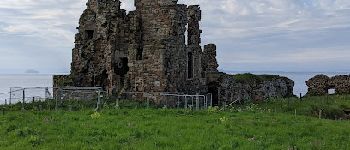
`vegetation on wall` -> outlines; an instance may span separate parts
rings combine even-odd
[[[250,73],[246,73],[244,74],[240,74],[232,75],[237,82],[240,83],[261,83],[265,81],[271,81],[276,79],[281,78],[281,76],[275,75],[255,75]]]

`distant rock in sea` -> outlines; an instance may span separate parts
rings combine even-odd
[[[24,72],[27,74],[39,74],[40,72],[36,70],[32,69],[29,69]]]

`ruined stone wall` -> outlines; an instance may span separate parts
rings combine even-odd
[[[177,39],[173,37],[174,32],[172,21],[175,18],[177,7],[175,2],[168,0],[139,0],[135,1],[136,9],[136,25],[131,25],[140,29],[135,32],[136,36],[140,36],[140,41],[134,41],[140,44],[136,49],[129,49],[129,55],[130,63],[129,61],[130,70],[128,74],[128,91],[141,92],[162,92],[167,91],[166,63],[166,54],[173,45],[177,43]]]
[[[187,60],[185,40],[185,36],[187,21],[187,6],[183,5],[177,4],[176,9],[176,13],[171,17],[173,18],[171,22],[172,26],[172,32],[169,39],[165,41],[166,45],[166,51],[164,57],[164,68],[166,68],[167,87],[166,88],[168,92],[173,92],[175,93],[180,92],[184,92],[185,82],[187,77],[186,74]]]
[[[214,44],[209,44],[204,46],[204,53],[203,57],[204,61],[202,63],[202,67],[204,71],[209,72],[218,72],[218,67],[219,67],[216,57],[217,56],[216,49],[216,45]]]
[[[338,75],[330,78],[330,82],[329,83],[330,87],[334,87],[336,94],[350,94],[350,75]]]
[[[70,76],[68,75],[54,75],[53,78],[53,87],[62,87],[73,86],[73,82]]]
[[[306,83],[308,87],[308,91],[307,96],[320,96],[329,94],[328,91],[330,89],[335,89],[335,94],[350,94],[350,75],[338,75],[333,77],[329,77],[325,75],[316,75],[316,76],[307,81],[306,82]]]
[[[219,80],[218,93],[219,105],[224,103],[229,104],[234,102],[238,103],[242,103],[252,101],[254,102],[267,100],[269,98],[279,98],[292,97],[293,93],[294,81],[291,80],[285,77],[270,75],[253,75],[249,74],[239,75],[229,75],[223,74]],[[245,75],[247,77],[241,77]]]
[[[187,46],[186,50],[187,56],[184,58],[187,58],[186,77],[185,91],[190,94],[206,93],[207,91],[207,83],[204,76],[205,72],[203,70],[202,65],[203,57],[203,53],[200,43],[201,45],[201,36],[202,30],[201,30],[199,25],[202,17],[201,15],[202,15],[200,8],[198,5],[190,5],[192,6],[188,6],[187,11],[188,24],[187,41]]]
[[[136,10],[130,12],[126,14],[125,10],[120,9],[120,2],[112,0],[89,0],[87,4],[87,8],[82,15],[79,24],[79,32],[76,36],[76,45],[73,51],[73,58],[71,76],[74,80],[75,86],[101,86],[111,94],[115,94],[120,91],[137,92],[160,92],[189,93],[193,94],[206,92],[206,82],[202,65],[203,53],[200,45],[201,41],[200,37],[201,31],[199,25],[201,18],[201,11],[198,5],[189,6],[182,4],[177,4],[177,1],[171,0],[135,0]],[[188,38],[186,46],[186,30]]]
[[[116,73],[118,68],[117,63],[120,59],[127,56],[128,36],[128,22],[125,10],[120,10],[120,2],[117,0],[113,1],[109,0],[102,1],[96,0],[89,0],[87,4],[87,8],[82,15],[79,22],[78,32],[76,35],[75,47],[73,50],[73,58],[71,71],[71,75],[74,81],[74,86],[91,87],[97,86],[102,87],[107,91],[111,93],[116,86],[121,86],[121,77],[124,73]]]
[[[328,90],[329,86],[328,84],[330,79],[328,76],[324,75],[316,75],[316,76],[305,82],[308,87],[308,91],[307,95],[326,95],[328,94]]]
[[[235,99],[261,99],[271,96],[284,96],[290,93],[290,81],[279,79],[252,85],[238,82],[228,75],[218,72],[218,64],[216,58],[216,45],[210,44],[204,46],[204,52],[201,46],[201,35],[200,22],[202,17],[201,8],[197,5],[191,5],[177,4],[177,0],[135,0],[136,10],[126,13],[126,11],[120,8],[120,0],[89,0],[87,4],[87,8],[83,13],[79,21],[78,32],[75,37],[75,47],[72,52],[73,58],[71,66],[71,74],[67,80],[71,80],[72,86],[83,87],[101,87],[110,95],[116,95],[124,92],[133,93],[165,93],[163,92],[190,94],[203,94],[212,93],[216,95],[220,101],[231,101]],[[155,94],[151,98],[156,99],[160,97]],[[136,94],[135,99],[143,95],[141,94]],[[54,81],[58,83],[59,79]]]
[[[141,41],[137,43],[141,43],[143,60],[132,59],[134,54],[129,50],[129,58],[131,58],[129,77],[130,84],[128,90],[132,90],[140,92],[162,92],[185,93],[192,93],[192,94],[205,92],[205,80],[201,77],[202,73],[201,61],[202,51],[200,44],[200,35],[199,22],[201,19],[201,12],[198,6],[188,6],[181,4],[177,4],[177,1],[169,0],[141,0],[143,1],[135,1],[136,9],[135,13],[140,21],[141,31]],[[188,23],[188,45],[185,44],[185,39],[186,26]],[[191,64],[189,64],[189,59],[191,60]],[[188,58],[191,54],[192,58]]]

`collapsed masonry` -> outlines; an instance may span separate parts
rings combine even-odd
[[[316,76],[307,81],[306,82],[306,83],[308,87],[308,91],[307,95],[310,96],[321,96],[329,94],[334,94],[329,92],[331,91],[329,90],[334,89],[335,94],[350,94],[350,75],[339,75],[331,77],[329,77],[326,75],[316,75]]]
[[[189,6],[182,4],[177,4],[177,0],[135,0],[136,10],[130,11],[127,15],[126,10],[120,9],[120,0],[88,0],[87,7],[80,19],[78,28],[79,32],[75,37],[75,47],[73,50],[73,60],[71,66],[71,75],[67,76],[54,76],[54,86],[100,87],[103,87],[109,95],[116,95],[123,92],[128,92],[139,93],[137,92],[158,93],[167,92],[174,93],[197,94],[216,93],[214,98],[218,102],[221,83],[220,85],[219,80],[226,76],[218,71],[218,64],[216,58],[216,46],[212,44],[205,45],[203,50],[201,46],[201,30],[199,24],[201,20],[201,11],[199,5],[193,5]],[[157,99],[157,94],[154,94],[152,98]]]

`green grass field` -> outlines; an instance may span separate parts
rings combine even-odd
[[[67,111],[8,111],[0,115],[0,149],[23,149],[27,150],[32,149],[114,149],[186,149],[190,150],[201,149],[244,149],[308,149],[343,150],[350,149],[350,121],[332,120],[332,115],[336,115],[339,109],[345,109],[350,108],[350,99],[346,96],[342,97],[334,96],[329,98],[323,97],[314,97],[298,101],[297,99],[273,100],[267,103],[227,107],[224,111],[216,108],[199,111],[163,109],[127,108],[118,109],[106,108],[98,113],[91,110]],[[322,116],[329,119],[320,119],[316,112],[323,109]]]

